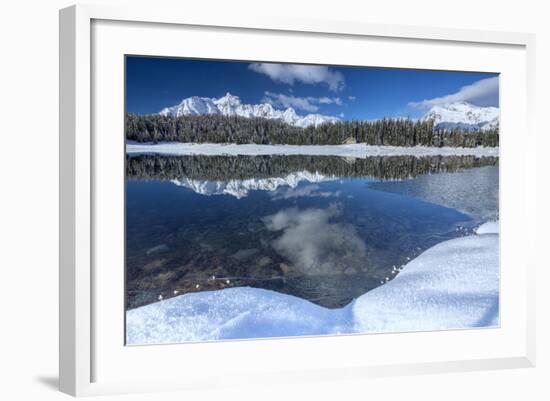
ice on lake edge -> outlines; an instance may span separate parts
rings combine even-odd
[[[499,324],[499,247],[498,222],[488,222],[479,227],[475,234],[442,242],[429,249],[407,264],[395,279],[361,296],[348,305],[340,309],[327,309],[300,298],[268,290],[246,287],[240,287],[186,294],[127,311],[127,343],[131,345],[217,340],[364,333],[375,333],[491,327]]]

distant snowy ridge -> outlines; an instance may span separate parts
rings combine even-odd
[[[438,105],[434,106],[424,115],[423,119],[433,119],[436,127],[441,128],[460,128],[473,131],[482,130],[482,131],[490,129],[497,128],[499,124],[499,108],[495,107],[481,107],[473,105],[467,102],[458,102],[445,105]]]
[[[327,309],[300,298],[268,290],[245,287],[240,287],[186,294],[127,311],[127,343],[135,344],[174,343],[192,341],[290,336],[438,330],[480,327],[493,327],[499,325],[499,237],[496,223],[489,223],[479,228],[476,234],[439,243],[408,263],[395,279],[361,296],[348,305],[340,309]]]
[[[218,98],[211,98],[195,96],[183,99],[179,104],[162,109],[159,114],[166,116],[172,116],[176,117],[188,115],[209,115],[238,116],[248,118],[255,118],[278,119],[288,124],[299,127],[316,126],[326,123],[332,123],[340,120],[336,117],[317,114],[310,114],[303,116],[298,115],[291,106],[284,110],[277,110],[270,103],[252,104],[243,104],[238,96],[233,95],[228,92],[225,96]]]
[[[307,171],[302,171],[287,175],[286,177],[277,177],[258,179],[253,178],[242,180],[216,181],[207,181],[195,180],[184,177],[184,178],[171,180],[171,182],[179,186],[185,187],[197,193],[208,196],[213,195],[230,195],[239,199],[248,196],[249,192],[254,190],[275,191],[279,188],[284,186],[292,188],[296,188],[300,182],[305,181],[312,183],[316,183],[330,180],[335,178],[325,176],[318,173],[311,173]]]
[[[225,96],[218,98],[213,98],[194,96],[183,99],[179,104],[162,109],[159,114],[166,116],[209,115],[238,116],[248,118],[256,118],[277,119],[291,125],[300,127],[317,126],[326,123],[333,123],[339,121],[337,117],[318,114],[308,114],[304,116],[298,115],[291,106],[283,110],[275,109],[270,103],[250,104],[243,104],[239,97],[228,92]],[[436,127],[441,128],[460,128],[471,131],[484,130],[497,128],[499,124],[499,107],[484,107],[476,106],[467,102],[456,102],[448,104],[433,106],[421,119],[433,119]]]
[[[422,146],[408,147],[386,146],[373,146],[362,143],[342,145],[275,145],[241,144],[185,143],[169,142],[153,144],[149,143],[128,142],[126,146],[126,153],[130,155],[148,154],[171,155],[175,156],[194,155],[299,155],[333,156],[363,158],[371,156],[414,156],[418,157],[431,156],[474,156],[478,157],[487,156],[499,157],[499,147],[491,147],[462,148],[454,147],[430,147]]]

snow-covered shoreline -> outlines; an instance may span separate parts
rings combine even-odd
[[[475,234],[442,242],[429,249],[407,264],[395,279],[361,296],[350,304],[340,309],[328,309],[296,297],[268,290],[246,287],[240,287],[186,294],[131,310],[127,312],[127,340],[129,344],[171,343],[195,341],[291,336],[440,330],[498,326],[499,322],[499,244],[498,223],[490,222],[478,228]]]
[[[126,147],[126,153],[130,155],[145,154],[171,155],[175,156],[198,155],[241,155],[245,156],[270,155],[301,155],[324,156],[333,156],[363,158],[371,156],[414,156],[418,157],[431,156],[474,156],[478,157],[487,156],[499,157],[499,147],[481,147],[472,148],[436,147],[417,146],[413,147],[379,146],[373,146],[362,143],[338,145],[268,145],[246,144],[180,143],[145,143],[127,142]]]

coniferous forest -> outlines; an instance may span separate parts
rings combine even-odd
[[[395,119],[389,118],[373,121],[344,121],[303,128],[290,125],[278,120],[261,118],[249,118],[233,116],[209,115],[200,115],[173,117],[155,114],[141,115],[127,113],[125,120],[126,139],[139,142],[224,143],[253,144],[330,145],[348,143],[353,141],[370,145],[403,146],[427,146],[474,147],[478,146],[495,147],[499,145],[499,135],[498,128],[481,131],[471,131],[459,128],[449,129],[436,128],[432,120]]]

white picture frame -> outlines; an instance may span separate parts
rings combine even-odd
[[[528,34],[401,26],[377,25],[359,22],[283,19],[253,16],[187,15],[184,9],[169,10],[152,7],[113,8],[108,6],[79,5],[60,10],[60,390],[74,396],[147,391],[211,388],[215,386],[244,385],[252,379],[259,383],[352,378],[357,380],[378,376],[535,366],[534,252],[535,196],[535,133],[533,127],[534,97],[534,36]],[[120,214],[105,213],[106,197],[120,212],[122,184],[115,175],[109,183],[102,179],[120,160],[123,134],[108,143],[95,134],[104,127],[122,127],[123,89],[119,55],[136,51],[152,55],[197,56],[200,52],[176,54],[177,43],[166,41],[156,52],[152,47],[156,40],[187,29],[202,38],[205,51],[215,52],[212,38],[222,33],[250,41],[240,55],[244,59],[267,59],[252,46],[253,35],[262,35],[268,40],[286,39],[309,41],[364,41],[377,45],[436,46],[443,58],[451,52],[478,52],[478,62],[466,57],[459,65],[451,60],[399,63],[400,67],[474,70],[481,68],[502,73],[501,170],[501,274],[502,321],[499,329],[269,340],[258,340],[125,348],[118,320],[123,311],[113,307],[113,314],[106,310],[105,304],[119,305],[120,274],[108,284],[98,267],[107,265],[107,257],[116,262],[124,252],[120,245]],[[336,51],[325,57],[287,52],[272,46],[273,57],[290,61],[329,62],[339,56]],[[397,339],[410,348],[433,347],[433,352],[403,354],[398,357],[374,351]],[[168,374],[175,351],[191,362],[180,367],[177,374]],[[222,352],[228,355],[229,362],[213,369],[203,362]],[[140,362],[154,366],[165,360],[166,367],[157,372],[133,370]],[[106,86],[113,89],[112,103],[98,102]],[[288,356],[303,351],[303,358],[289,366]],[[99,250],[99,242],[112,240],[112,250]],[[506,131],[525,131],[520,143]],[[237,51],[228,46],[221,58],[231,58]],[[387,58],[378,65],[390,67],[400,61]],[[114,222],[113,237],[105,229],[105,221]],[[354,62],[364,66],[366,61],[340,59],[341,63]],[[365,358],[357,349],[370,350],[369,358]],[[105,78],[104,70],[110,68],[117,72]],[[325,353],[322,359],[314,357],[321,349]],[[97,291],[102,291],[102,302],[95,296]],[[111,191],[114,185],[121,185],[120,191]],[[351,351],[342,356],[342,349]]]

